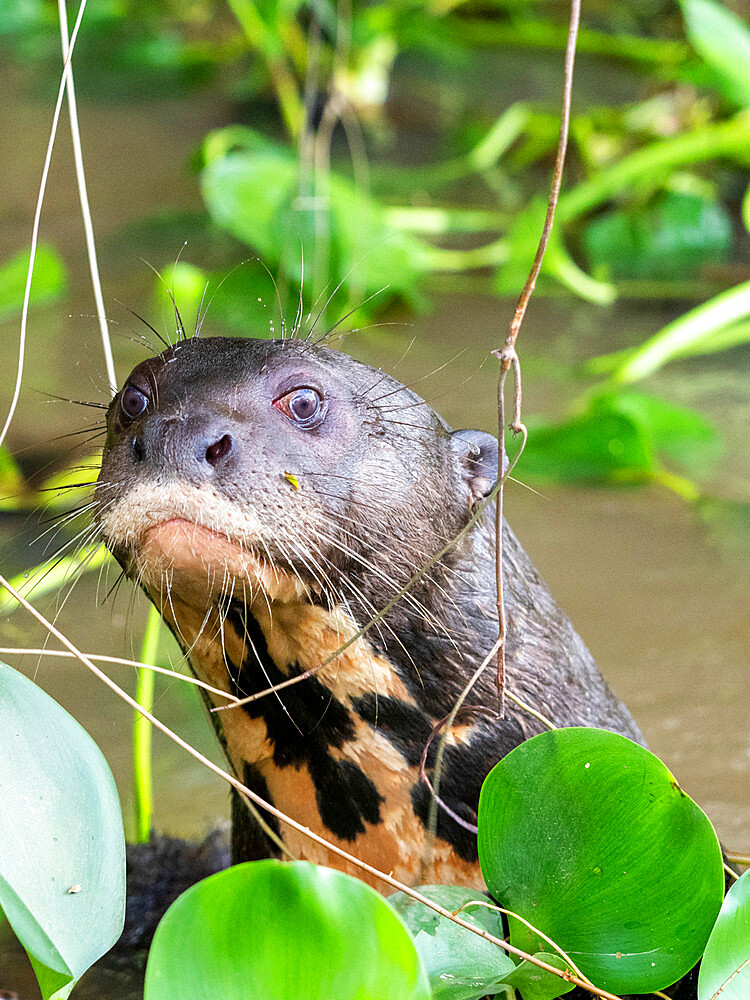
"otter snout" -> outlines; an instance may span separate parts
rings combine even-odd
[[[162,470],[167,469],[192,481],[200,482],[221,472],[237,462],[239,451],[239,437],[238,430],[230,419],[209,413],[192,414],[188,417],[173,415],[162,415],[157,413],[148,418],[131,439],[130,454],[136,464],[146,463],[151,468]]]

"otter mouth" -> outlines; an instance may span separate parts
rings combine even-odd
[[[142,496],[136,488],[106,512],[99,521],[105,542],[131,576],[142,582],[151,593],[165,588],[191,605],[203,606],[230,594],[251,601],[257,599],[286,602],[306,597],[309,590],[298,572],[275,561],[256,517],[250,511],[240,521],[236,509],[224,511],[220,498],[188,489],[178,493],[152,490]]]

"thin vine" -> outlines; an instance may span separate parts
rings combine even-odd
[[[552,181],[544,225],[532,266],[513,315],[503,347],[491,352],[501,361],[497,389],[498,417],[498,480],[499,486],[496,509],[496,574],[498,622],[497,681],[500,716],[505,717],[505,651],[507,626],[503,586],[503,471],[506,457],[505,440],[505,384],[508,372],[513,368],[515,384],[515,399],[513,419],[509,426],[514,436],[523,434],[522,448],[525,443],[527,432],[521,420],[522,390],[520,362],[516,350],[516,343],[542,264],[554,221],[561,185],[568,140],[572,98],[572,90],[576,43],[580,19],[580,0],[572,0],[564,67],[563,96],[560,131]]]

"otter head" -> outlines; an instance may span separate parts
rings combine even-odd
[[[496,477],[497,443],[490,435],[475,431],[453,432],[416,394],[388,376],[333,350],[296,341],[211,338],[187,340],[136,366],[109,408],[107,445],[96,493],[96,518],[106,543],[123,567],[162,607],[168,591],[196,610],[233,595],[249,602],[332,601],[360,595],[371,604],[401,585],[465,523],[476,500],[489,492]]]

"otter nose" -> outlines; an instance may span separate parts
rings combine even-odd
[[[205,448],[204,457],[205,461],[213,467],[218,466],[226,457],[230,455],[234,448],[234,442],[231,434],[225,433],[217,440],[215,440]]]
[[[197,413],[187,419],[171,414],[162,415],[157,414],[145,422],[140,435],[131,440],[131,452],[135,461],[197,481],[225,470],[228,464],[238,456],[239,440],[232,422],[219,415]]]

